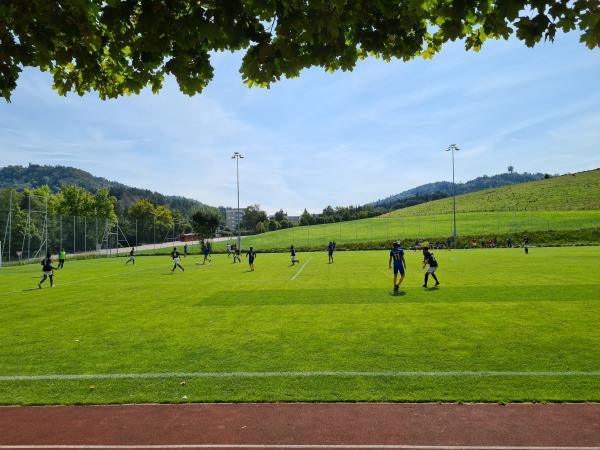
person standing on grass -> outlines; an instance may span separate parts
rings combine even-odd
[[[228,242],[226,245],[226,250],[228,258],[229,257],[231,256],[231,246]]]
[[[331,240],[328,246],[328,252],[329,264],[333,263],[334,261],[333,255],[335,248],[335,243],[332,241]]]
[[[435,258],[432,252],[429,251],[429,246],[424,244],[423,249],[423,253],[424,259],[423,264],[423,268],[428,265],[430,265],[426,272],[424,278],[424,283],[423,287],[427,289],[428,279],[429,275],[431,275],[435,281],[435,286],[438,286],[440,283],[434,272],[435,272],[438,266],[438,263]]]
[[[398,296],[399,286],[403,282],[405,274],[406,264],[403,250],[399,246],[398,242],[394,242],[391,250],[390,251],[389,264],[389,268],[392,269],[392,261],[393,263],[394,278],[393,281],[393,294]],[[398,281],[398,274],[400,274],[400,278]]]
[[[248,259],[250,270],[250,271],[254,271],[254,261],[256,257],[257,254],[253,247],[251,246],[246,254],[246,256]]]
[[[175,247],[174,247],[172,253],[171,251],[171,256],[174,264],[172,269],[171,270],[173,273],[178,266],[183,272],[184,270],[185,269],[181,266],[180,261],[180,256]]]
[[[296,257],[296,250],[294,246],[292,244],[290,248],[290,253],[292,266],[296,264],[294,263],[298,263],[300,262]]]
[[[231,252],[232,250],[233,260],[234,265],[236,262],[236,260],[241,263],[240,251],[237,247],[236,245],[232,245]]]
[[[66,258],[66,252],[63,247],[59,252],[59,260],[58,269],[62,269],[64,266],[64,265]]]
[[[127,265],[130,262],[132,262],[133,266],[135,263],[135,251],[134,247],[132,247],[129,253],[129,258],[126,262],[125,264]]]
[[[204,257],[202,265],[203,264],[205,264],[207,260],[210,262],[211,262],[210,253],[210,249],[208,243],[202,245],[202,252]]]
[[[42,288],[41,284],[45,282],[46,278],[50,278],[50,288],[54,287],[53,280],[53,270],[56,270],[52,265],[51,253],[49,251],[46,255],[46,258],[43,259],[41,263],[42,267],[43,276],[38,284],[38,288],[40,289]]]
[[[188,253],[188,246],[187,241],[184,245],[184,257],[187,257]]]
[[[524,239],[524,243],[523,245],[525,253],[526,254],[530,253],[529,252],[529,239],[527,235],[525,235]]]

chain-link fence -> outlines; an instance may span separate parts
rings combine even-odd
[[[145,221],[133,220],[115,221],[103,218],[51,215],[42,210],[25,211],[15,208],[0,211],[0,260],[2,264],[25,262],[43,257],[47,251],[55,255],[62,249],[71,257],[75,256],[98,255],[114,256],[124,252],[124,248],[135,247],[141,250],[169,246],[174,242],[190,238],[191,227],[188,223],[167,222],[154,219]]]

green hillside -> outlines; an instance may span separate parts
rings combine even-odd
[[[587,244],[600,242],[600,169],[493,189],[457,196],[457,233],[464,239],[475,237],[496,238],[502,242],[508,237],[516,238],[526,232],[540,244]],[[444,240],[452,235],[452,198],[446,198],[403,209],[379,217],[353,221],[285,229],[244,238],[243,243],[245,248],[252,245],[261,250],[285,249],[291,244],[304,248],[322,248],[329,240],[334,240],[339,244],[351,244],[355,247],[359,243],[369,249],[395,239],[410,240],[426,238]],[[215,248],[220,249],[224,244],[220,243]]]
[[[457,196],[457,211],[464,212],[512,211],[554,211],[577,210],[600,210],[600,169],[552,178],[485,190]],[[391,212],[388,216],[397,216],[442,214],[452,212],[452,198],[446,198]]]

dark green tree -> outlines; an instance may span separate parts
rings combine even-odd
[[[140,92],[145,86],[158,93],[166,75],[174,75],[183,93],[191,95],[201,92],[213,77],[210,54],[217,51],[245,51],[240,72],[247,85],[267,86],[283,77],[297,77],[303,69],[318,65],[329,71],[353,69],[358,60],[373,56],[389,61],[393,58],[407,60],[417,57],[430,58],[441,50],[446,42],[463,39],[467,49],[478,51],[487,39],[507,39],[512,35],[531,47],[543,39],[552,40],[558,30],[580,32],[580,41],[591,49],[600,45],[600,3],[596,0],[389,0],[385,1],[319,0],[228,0],[218,1],[172,0],[3,0],[0,4],[0,92],[7,101],[16,87],[20,72],[26,67],[36,67],[51,73],[57,93],[96,91],[104,99]]]
[[[242,229],[247,230],[256,230],[256,225],[260,222],[268,222],[267,213],[259,209],[259,205],[251,205],[244,210],[244,214],[241,220],[240,225]]]
[[[205,206],[198,206],[200,207],[195,207],[191,216],[191,224],[194,231],[196,233],[200,236],[201,240],[213,238],[221,222],[221,216],[218,209]]]

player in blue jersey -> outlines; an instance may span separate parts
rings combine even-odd
[[[406,264],[403,250],[400,247],[399,242],[394,242],[392,249],[390,251],[389,264],[389,268],[392,269],[392,263],[393,261],[394,279],[394,295],[398,295],[399,286],[403,282],[405,274]],[[400,274],[400,277],[398,281],[398,274]]]
[[[328,246],[328,252],[329,262],[330,264],[334,262],[333,255],[335,248],[335,243],[331,241]]]
[[[424,269],[426,265],[430,265],[426,272],[424,278],[424,283],[423,287],[427,288],[428,278],[430,274],[435,281],[435,286],[438,286],[440,283],[434,272],[437,271],[438,263],[433,254],[429,251],[429,247],[427,243],[424,243],[423,248],[423,255],[424,257],[423,266]]]
[[[254,271],[254,261],[256,257],[256,252],[253,248],[252,246],[251,246],[246,254],[247,259],[248,257],[249,268],[250,266],[250,271]]]
[[[210,262],[211,262],[210,253],[210,247],[208,243],[203,243],[202,246],[202,253],[204,257],[202,264],[205,264],[207,260]]]

